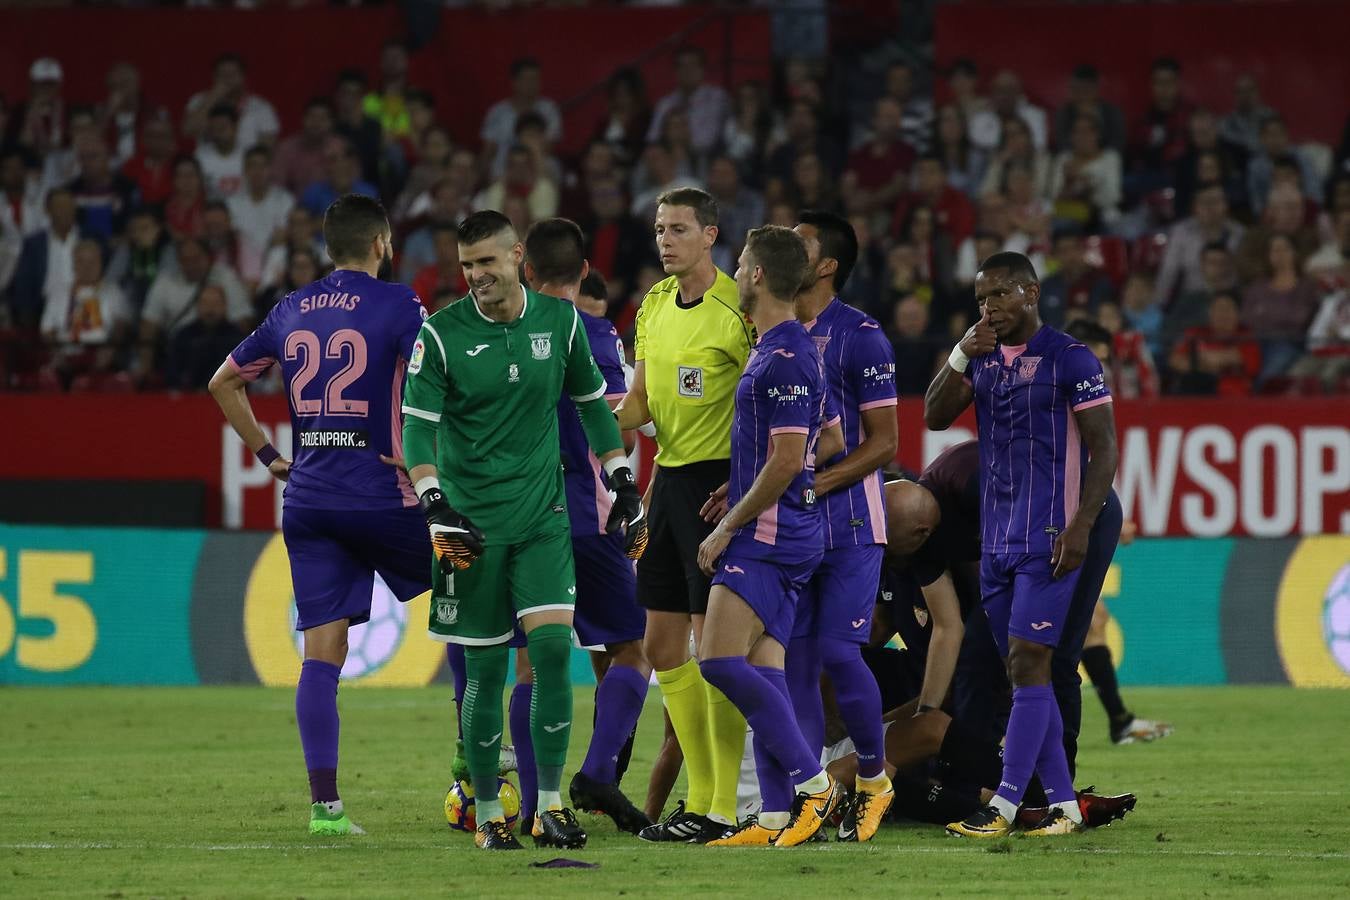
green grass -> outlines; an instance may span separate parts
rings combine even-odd
[[[370,833],[360,838],[320,839],[307,835],[308,795],[288,691],[255,688],[128,689],[0,688],[0,760],[0,896],[199,897],[749,896],[786,897],[965,894],[1002,895],[1350,895],[1350,693],[1277,688],[1129,689],[1127,699],[1143,714],[1167,718],[1178,727],[1174,736],[1153,745],[1111,747],[1099,705],[1087,696],[1079,772],[1106,791],[1135,790],[1140,806],[1126,821],[1095,833],[1036,844],[1012,840],[988,847],[947,838],[937,828],[887,826],[871,845],[727,851],[696,847],[644,845],[585,815],[591,845],[570,855],[600,864],[595,870],[539,870],[527,866],[558,852],[487,855],[473,850],[469,836],[447,830],[442,813],[450,730],[448,691],[440,688],[344,691],[341,785],[348,809]],[[640,799],[661,725],[655,700],[647,707],[627,788]],[[589,690],[580,692],[576,722],[590,722]],[[583,753],[588,729],[573,732],[573,760]]]

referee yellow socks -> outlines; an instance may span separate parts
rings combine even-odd
[[[710,733],[710,718],[707,688],[696,660],[689,659],[677,668],[655,672],[666,708],[683,753],[688,786],[686,808],[688,812],[706,815],[710,811],[714,792],[713,748]]]
[[[707,695],[713,774],[713,793],[708,815],[721,823],[731,825],[737,822],[737,792],[747,730],[746,720],[734,704],[718,689],[705,681]]]

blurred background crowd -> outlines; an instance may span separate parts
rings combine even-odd
[[[534,221],[559,214],[577,220],[588,235],[593,292],[624,335],[648,286],[662,278],[651,229],[655,196],[679,184],[705,187],[722,209],[715,261],[730,273],[747,229],[766,222],[793,225],[801,208],[847,214],[860,237],[861,255],[842,296],[881,321],[895,343],[900,392],[918,395],[976,315],[972,285],[979,259],[1004,248],[1029,254],[1042,275],[1041,316],[1057,328],[1073,324],[1110,343],[1112,390],[1121,396],[1350,393],[1350,116],[1338,144],[1294,133],[1253,74],[1235,73],[1226,104],[1205,107],[1192,100],[1185,57],[1158,57],[1140,82],[1125,86],[1144,113],[1131,117],[1103,97],[1098,69],[1065,49],[1061,104],[1027,94],[1017,71],[962,58],[939,68],[921,46],[898,42],[865,73],[828,54],[801,54],[777,32],[771,78],[733,81],[694,46],[673,49],[674,91],[652,92],[638,68],[616,68],[605,85],[606,109],[590,122],[564,116],[537,59],[522,56],[488,79],[500,89],[472,140],[457,140],[436,111],[456,86],[410,79],[410,44],[387,41],[375,68],[342,68],[326,94],[312,97],[289,129],[239,55],[223,53],[185,107],[167,108],[140,74],[134,52],[106,72],[106,95],[91,105],[69,100],[61,57],[29,60],[26,91],[0,100],[0,390],[201,390],[225,354],[287,293],[329,269],[319,225],[328,202],[349,191],[381,197],[391,214],[398,253],[390,277],[411,284],[431,311],[466,292],[457,261],[456,224],[475,208],[499,208],[523,231]],[[1350,108],[1333,87],[1327,102]]]

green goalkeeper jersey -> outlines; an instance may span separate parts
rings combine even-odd
[[[579,405],[603,400],[606,383],[592,356],[585,329],[573,304],[526,289],[524,308],[518,319],[504,324],[485,317],[470,294],[426,319],[412,351],[402,409],[407,429],[434,422],[436,430],[436,463],[443,491],[451,505],[475,523],[492,542],[518,542],[555,528],[568,529],[558,430],[558,404],[564,389]],[[597,455],[621,447],[619,432],[606,405],[598,442],[593,428],[587,431]],[[431,460],[412,460],[410,446],[408,467]]]

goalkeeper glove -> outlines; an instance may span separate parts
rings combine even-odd
[[[430,488],[421,495],[420,505],[429,527],[432,546],[443,571],[448,573],[453,569],[466,569],[484,550],[485,536],[472,522],[449,506],[444,494],[439,488]]]
[[[616,495],[606,526],[606,532],[612,534],[624,529],[626,534],[626,556],[637,561],[642,556],[648,541],[648,522],[635,479],[630,468],[625,466],[615,469],[609,476]]]

